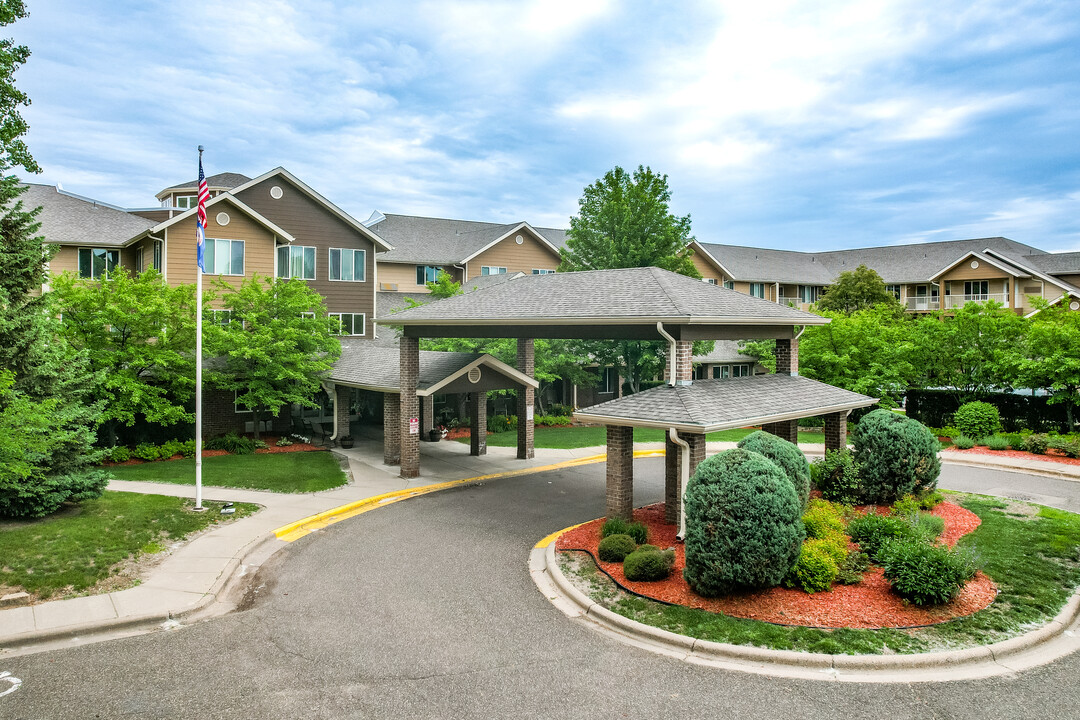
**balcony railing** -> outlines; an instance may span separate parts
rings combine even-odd
[[[994,301],[1000,304],[1008,306],[1009,302],[1009,295],[1006,293],[979,293],[975,294],[956,294],[944,296],[944,309],[954,309],[961,308],[969,302],[983,303]]]
[[[938,299],[925,296],[911,297],[906,298],[905,303],[906,309],[910,311],[930,311],[940,309],[940,304]]]

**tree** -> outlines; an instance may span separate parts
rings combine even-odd
[[[50,256],[37,232],[40,226],[35,219],[39,209],[26,209],[19,197],[24,190],[10,170],[18,166],[31,173],[40,171],[21,138],[28,129],[18,110],[30,102],[14,85],[13,74],[29,57],[29,50],[6,38],[0,41],[0,516],[35,517],[53,512],[65,501],[99,496],[108,480],[107,475],[94,467],[102,455],[92,447],[99,408],[89,394],[97,379],[88,371],[85,354],[74,351],[61,338],[50,295],[37,294],[45,280]],[[27,16],[22,1],[0,0],[0,27]]]
[[[1070,431],[1075,427],[1075,408],[1080,405],[1080,313],[1068,310],[1065,306],[1066,299],[1052,306],[1044,299],[1032,299],[1039,312],[1029,323],[1027,335],[1016,358],[1014,369],[1018,383],[1031,388],[1044,388],[1052,393],[1048,403],[1065,403]]]
[[[842,272],[834,283],[828,287],[816,305],[819,310],[830,312],[849,314],[877,305],[883,305],[898,313],[902,311],[899,302],[893,293],[887,290],[884,281],[876,271],[864,265],[859,265],[855,270]]]
[[[669,211],[670,191],[666,175],[658,175],[649,168],[641,166],[631,175],[617,166],[586,188],[579,202],[579,214],[571,219],[565,247],[560,250],[561,260],[559,271],[572,271],[644,267],[657,267],[700,279],[701,275],[692,262],[690,216],[677,217]],[[576,354],[592,356],[600,365],[618,366],[633,392],[639,392],[642,379],[657,376],[662,370],[667,349],[665,343],[656,341],[578,342]],[[709,352],[712,342],[695,343],[695,353]]]
[[[169,286],[154,268],[133,276],[121,267],[100,280],[79,279],[67,272],[54,280],[54,293],[63,318],[63,334],[73,346],[87,351],[93,369],[102,379],[94,394],[106,402],[101,418],[104,424],[106,445],[115,444],[118,425],[132,426],[140,415],[150,422],[165,425],[191,421],[193,417],[186,407],[194,392],[194,285]]]
[[[322,296],[298,279],[263,278],[256,275],[246,281],[237,289],[224,282],[220,283],[224,308],[230,312],[230,321],[224,324],[203,323],[207,352],[219,359],[208,374],[210,384],[222,390],[236,392],[236,403],[252,411],[256,438],[260,435],[260,421],[268,413],[277,414],[284,405],[293,404],[315,407],[314,397],[342,350],[337,335],[340,330],[340,321],[327,315]]]

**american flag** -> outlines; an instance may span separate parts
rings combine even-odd
[[[209,197],[208,185],[204,174],[200,152],[199,167],[198,189],[197,222],[197,262],[199,269],[206,273],[204,259],[206,216],[205,204]]]

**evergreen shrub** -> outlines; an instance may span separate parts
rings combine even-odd
[[[861,503],[890,503],[909,493],[920,493],[935,489],[940,470],[939,442],[930,430],[920,423],[897,413],[882,409],[874,411],[864,416],[857,426],[853,438],[855,457],[860,469]]]
[[[860,551],[848,552],[848,556],[840,566],[837,581],[845,585],[851,585],[856,584],[862,581],[863,575],[869,567],[870,563],[870,559],[868,555]]]
[[[932,510],[937,507],[940,503],[944,501],[944,495],[940,492],[935,490],[935,491],[922,495],[919,500],[921,509],[926,510]]]
[[[794,443],[767,432],[758,430],[743,438],[737,446],[742,449],[759,453],[774,462],[786,473],[798,496],[801,504],[805,507],[809,496],[810,469],[807,459]]]
[[[637,549],[637,544],[629,535],[621,534],[613,534],[602,539],[598,547],[598,553],[599,559],[605,562],[621,562],[631,553]]]
[[[643,546],[626,556],[623,562],[624,574],[627,580],[636,581],[654,581],[666,579],[670,574],[674,565],[675,557],[674,550],[647,549]]]
[[[830,590],[839,573],[839,566],[827,543],[819,540],[809,540],[803,544],[798,558],[784,584],[790,587],[798,587],[811,594]]]
[[[987,402],[976,401],[966,403],[960,406],[954,414],[952,423],[962,434],[975,438],[981,438],[995,434],[1000,431],[1002,427],[1000,414],[998,408]]]
[[[908,519],[897,516],[883,516],[871,511],[862,516],[854,519],[847,525],[847,530],[852,540],[858,543],[861,551],[865,553],[874,561],[878,561],[880,552],[887,541],[899,538],[908,539],[917,537],[916,529]]]
[[[711,456],[703,461],[689,480],[685,495],[686,526],[684,578],[695,592],[707,597],[722,595],[741,589],[771,587],[780,584],[798,559],[805,536],[800,499],[786,473],[774,462],[759,453],[737,448]]]
[[[837,450],[827,450],[823,458],[816,459],[810,467],[813,484],[821,493],[825,500],[847,504],[857,503],[860,499],[860,490],[859,469],[851,451],[845,448]]]
[[[894,539],[885,543],[879,554],[885,577],[891,582],[894,592],[917,605],[934,605],[947,603],[955,598],[967,581],[974,577],[977,567],[975,560],[969,552],[951,550],[947,547],[911,539]]]

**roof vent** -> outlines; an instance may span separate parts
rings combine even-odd
[[[57,191],[59,192],[63,192],[63,187],[61,183],[57,182],[55,186]]]
[[[475,367],[470,369],[467,376],[469,381],[474,384],[478,383],[481,378],[481,371],[479,367]]]
[[[370,227],[386,220],[386,217],[382,213],[375,209],[371,214],[367,220],[362,223],[365,227]]]

